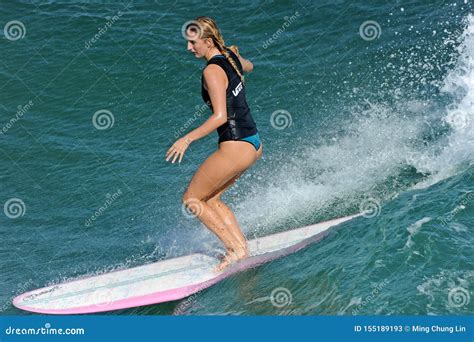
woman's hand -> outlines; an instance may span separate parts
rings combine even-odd
[[[187,148],[188,148],[192,141],[189,137],[186,136],[179,139],[170,147],[166,153],[166,161],[167,161],[174,156],[172,163],[174,163],[179,156],[179,163],[180,163],[182,159]]]

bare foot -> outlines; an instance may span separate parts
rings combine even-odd
[[[237,257],[234,253],[230,252],[228,252],[222,259],[220,263],[215,267],[213,271],[215,272],[219,272],[223,270],[227,267],[239,259]]]
[[[240,248],[233,251],[227,251],[226,255],[223,257],[222,261],[218,264],[214,270],[214,272],[219,272],[223,270],[227,267],[236,262],[247,257],[248,257],[248,248],[244,247],[246,248]]]

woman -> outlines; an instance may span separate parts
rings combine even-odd
[[[191,143],[207,135],[217,129],[219,137],[217,150],[208,157],[193,176],[183,196],[183,204],[209,229],[222,241],[226,249],[226,253],[214,271],[220,271],[231,264],[248,256],[247,242],[231,209],[222,202],[221,196],[236,180],[244,172],[261,157],[263,146],[260,140],[256,126],[245,98],[244,72],[250,72],[254,65],[248,60],[240,56],[236,46],[226,47],[221,34],[214,20],[208,17],[199,17],[185,27],[188,51],[192,52],[197,58],[204,58],[208,61],[202,75],[202,98],[209,106],[212,113],[205,123],[176,141],[166,153],[166,162],[173,157],[172,164],[178,157],[180,163],[186,150]]]

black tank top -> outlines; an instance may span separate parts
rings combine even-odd
[[[246,101],[245,92],[245,86],[241,81],[239,76],[225,56],[221,55],[216,55],[209,60],[207,64],[218,64],[225,72],[228,79],[228,85],[226,92],[227,122],[217,128],[219,138],[219,142],[231,140],[236,140],[256,134],[257,130],[256,124],[251,115],[249,106]],[[204,100],[212,110],[212,106],[208,92],[204,87],[204,78],[202,75],[202,96]],[[242,66],[237,56],[229,49],[227,49],[240,71],[243,76],[243,71]]]

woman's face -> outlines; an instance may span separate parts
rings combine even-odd
[[[186,35],[188,40],[187,46],[187,50],[194,54],[197,58],[203,58],[209,49],[209,44],[210,38],[206,38],[206,39],[199,38],[199,34],[191,27],[186,31]]]

